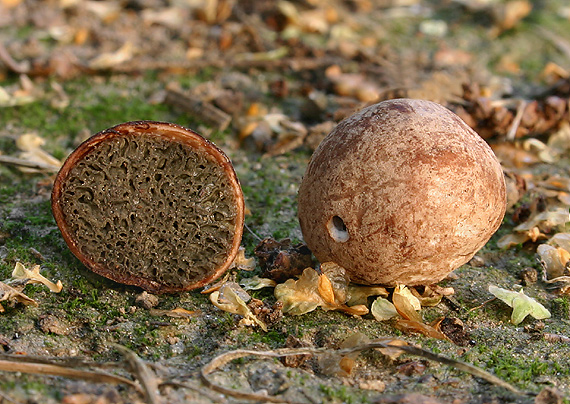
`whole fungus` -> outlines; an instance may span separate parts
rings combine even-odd
[[[389,286],[434,284],[469,260],[485,244],[500,225],[506,209],[506,195],[505,182],[501,166],[486,142],[455,114],[438,104],[424,100],[396,99],[372,105],[344,120],[323,140],[313,155],[299,189],[298,200],[298,213],[302,232],[307,245],[321,262],[333,261],[345,268],[353,282]]]
[[[120,124],[97,134],[85,141],[67,158],[55,180],[52,196],[52,208],[55,219],[68,246],[75,256],[94,272],[121,283],[135,285],[154,293],[172,293],[198,288],[217,278],[227,270],[237,254],[243,232],[244,210],[243,194],[237,177],[229,159],[218,147],[191,130],[169,123],[141,121]]]

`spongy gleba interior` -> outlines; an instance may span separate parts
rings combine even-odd
[[[141,278],[160,284],[167,289],[185,289],[189,285],[214,273],[227,258],[235,238],[237,207],[235,194],[225,170],[209,155],[184,144],[147,133],[147,134],[116,136],[101,142],[75,163],[61,185],[61,210],[67,229],[81,255],[112,273],[111,279]]]

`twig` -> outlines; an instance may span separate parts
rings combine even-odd
[[[1,390],[0,393],[0,398],[2,399],[0,402],[6,401],[10,403],[19,404],[23,404],[22,402],[15,400],[8,396],[4,393]]]
[[[521,122],[527,103],[526,101],[522,100],[520,100],[515,117],[509,130],[506,137],[507,141],[514,141],[516,134],[517,131]]]
[[[233,397],[242,399],[263,401],[277,403],[297,404],[277,397],[246,393],[226,388],[215,383],[209,379],[209,375],[232,360],[248,356],[274,357],[278,357],[307,354],[320,354],[332,351],[325,348],[284,348],[271,351],[235,350],[220,355],[211,360],[210,362],[201,368],[201,380],[211,389]],[[377,340],[370,343],[360,345],[350,348],[339,349],[334,351],[337,355],[345,355],[366,350],[381,348],[397,349],[413,355],[418,356],[444,364],[451,366],[501,387],[516,394],[527,394],[520,391],[513,386],[490,373],[473,365],[442,356],[423,349],[409,345],[391,345],[393,340]]]
[[[542,37],[548,40],[564,54],[566,58],[570,59],[570,42],[564,40],[562,36],[558,35],[551,31],[539,25],[534,26],[538,31]]]
[[[144,361],[134,352],[119,344],[110,344],[122,354],[131,367],[131,371],[135,374],[136,378],[141,384],[145,399],[148,404],[160,404],[161,401],[159,395],[157,378]]]
[[[52,172],[56,172],[60,168],[58,168],[53,165],[43,163],[39,162],[35,162],[28,160],[10,156],[0,155],[0,163],[35,169],[40,170]]]
[[[13,372],[18,372],[32,374],[58,376],[77,379],[80,379],[95,383],[126,384],[139,390],[140,390],[136,383],[128,379],[121,377],[101,372],[78,370],[79,369],[68,368],[53,364],[35,363],[17,362],[9,360],[0,360],[0,371]]]
[[[9,53],[4,44],[4,43],[0,42],[0,60],[11,70],[16,73],[21,74],[25,74],[29,72],[29,67],[24,63],[19,63],[15,61]]]
[[[203,121],[208,124],[215,127],[221,131],[225,130],[231,122],[231,116],[210,103],[194,98],[187,94],[174,90],[168,89],[165,99],[165,103],[181,109],[196,118]]]
[[[173,386],[174,387],[189,389],[198,393],[202,396],[206,396],[214,402],[222,403],[227,403],[227,401],[221,397],[215,397],[210,391],[188,384],[182,382],[170,381],[161,382],[159,387]]]
[[[251,235],[259,241],[263,241],[263,239],[259,236],[245,223],[244,222],[244,226],[248,231]]]
[[[497,299],[498,298],[494,297],[490,299],[483,302],[483,303],[468,310],[467,313],[469,313],[478,309],[493,301]]]

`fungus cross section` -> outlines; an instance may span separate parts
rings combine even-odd
[[[169,287],[183,287],[212,274],[227,258],[231,250],[236,228],[237,205],[230,181],[223,169],[209,154],[197,152],[190,146],[148,134],[118,136],[101,143],[87,154],[71,170],[63,185],[62,198],[62,209],[66,224],[82,254],[116,274],[115,278],[136,277],[151,279]]]

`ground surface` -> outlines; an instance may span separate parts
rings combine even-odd
[[[161,387],[162,402],[248,402],[212,391],[200,382],[199,369],[219,354],[235,349],[269,350],[291,345],[291,335],[307,346],[337,348],[346,336],[358,331],[371,338],[399,338],[445,356],[476,364],[531,395],[516,395],[443,364],[406,355],[391,361],[377,352],[362,353],[349,377],[327,376],[314,358],[297,367],[285,367],[280,361],[247,358],[229,363],[211,376],[218,384],[244,392],[266,392],[288,402],[317,403],[403,402],[532,403],[544,388],[556,388],[563,397],[570,389],[570,300],[541,281],[542,268],[536,256],[537,241],[499,250],[496,242],[522,220],[517,215],[530,211],[537,200],[549,205],[553,195],[540,196],[539,180],[570,176],[567,152],[548,160],[512,145],[530,138],[546,142],[568,119],[566,103],[562,115],[547,114],[543,126],[523,120],[519,132],[513,122],[520,100],[542,100],[539,94],[555,94],[565,101],[570,95],[564,85],[570,52],[564,36],[570,34],[569,10],[563,2],[476,2],[364,1],[324,2],[141,1],[116,2],[0,0],[0,91],[0,156],[21,157],[15,139],[32,132],[47,142],[41,148],[60,160],[89,135],[122,122],[145,119],[174,122],[194,129],[218,144],[230,156],[244,191],[249,214],[245,222],[258,237],[303,241],[296,214],[296,192],[313,148],[338,120],[368,103],[398,95],[434,99],[471,118],[492,145],[505,145],[504,167],[537,192],[519,192],[500,229],[474,261],[454,272],[457,276],[441,284],[454,288],[456,294],[421,312],[427,322],[444,316],[461,319],[466,335],[463,346],[395,330],[389,323],[319,309],[301,316],[286,315],[266,331],[239,324],[240,317],[217,309],[199,292],[160,296],[154,309],[169,310],[178,307],[197,312],[192,318],[173,318],[156,314],[135,301],[142,290],[114,283],[89,272],[68,250],[51,215],[50,195],[54,172],[24,173],[15,164],[0,164],[0,279],[8,279],[17,261],[28,267],[38,263],[45,277],[63,282],[63,291],[56,295],[40,285],[26,286],[25,293],[40,304],[36,307],[2,301],[6,311],[0,314],[0,353],[39,356],[56,362],[72,356],[104,364],[110,373],[132,377],[114,343],[127,347],[148,363],[159,380],[186,383]],[[145,402],[144,396],[125,386],[0,371],[0,403],[120,403]],[[517,326],[510,323],[510,308],[498,301],[489,302],[488,284],[516,290],[522,270],[536,269],[539,279],[524,290],[551,310],[552,318],[538,321],[530,317]],[[181,93],[225,112],[221,117],[184,104]],[[484,125],[474,106],[483,95],[496,102]],[[250,257],[259,239],[247,230],[242,243]],[[475,101],[465,96],[461,84],[480,85]],[[272,288],[253,293],[254,297],[274,303]],[[511,116],[500,120],[497,105],[506,106]],[[254,273],[234,271],[238,280],[260,273],[259,265]],[[566,228],[549,229],[545,240]],[[95,368],[94,364],[82,366],[62,361],[68,367]],[[563,86],[553,87],[559,77]],[[507,134],[514,127],[517,136]]]

